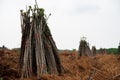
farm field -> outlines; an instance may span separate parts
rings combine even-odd
[[[120,36],[119,38],[120,30],[120,22],[119,24],[120,18],[120,12],[119,7],[120,9],[120,0],[61,0],[58,1],[54,0],[31,0],[27,1],[21,0],[17,1],[15,0],[11,2],[10,0],[1,0],[0,5],[0,12],[1,10],[0,17],[0,31],[0,38],[1,36],[0,43],[0,80],[120,80]]]
[[[59,75],[50,75],[48,74],[41,76],[41,80],[120,80],[120,57],[119,55],[107,54],[97,54],[97,55],[93,57],[89,57],[85,56],[79,57],[76,55],[78,54],[77,51],[71,51],[73,52],[67,51],[64,51],[60,52],[60,58],[65,71],[63,74]],[[7,80],[20,80],[19,75],[18,69],[20,68],[18,66],[19,62],[19,52],[15,50],[4,50],[6,51],[0,50],[0,79]],[[24,79],[27,80],[37,80],[33,78],[29,79]]]

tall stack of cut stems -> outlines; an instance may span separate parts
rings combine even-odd
[[[53,39],[49,28],[46,22],[47,22],[47,19],[45,18],[44,9],[40,8],[39,8],[35,5],[33,9],[30,5],[26,12],[25,13],[22,9],[21,12],[21,19],[22,37],[21,46],[20,63],[20,68],[21,78],[27,78],[35,76],[38,78],[39,78],[44,74],[61,74],[63,71],[63,67],[62,67],[58,52],[58,50]]]

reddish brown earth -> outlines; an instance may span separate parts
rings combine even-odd
[[[93,57],[85,57],[87,56],[79,57],[77,56],[77,52],[69,52],[65,51],[60,53],[61,61],[65,70],[65,73],[58,76],[59,75],[43,75],[41,78],[41,80],[120,80],[120,56],[118,55],[99,54]],[[6,51],[0,50],[0,80],[2,79],[5,80],[20,80],[18,71],[19,53],[17,51],[13,50],[4,50]],[[33,79],[24,79],[27,80],[37,80],[32,78]],[[90,78],[92,79],[89,79]]]

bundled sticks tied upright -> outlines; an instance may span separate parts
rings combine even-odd
[[[94,46],[92,46],[92,48],[91,52],[94,57],[96,54],[96,47]]]
[[[91,49],[90,51],[89,45],[85,39],[87,38],[83,37],[80,42],[79,49],[79,56],[92,56]]]
[[[41,75],[46,74],[60,74],[64,71],[63,70],[60,60],[58,52],[58,50],[53,39],[50,31],[48,26],[46,22],[48,20],[45,17],[44,13],[44,9],[40,8],[39,9],[37,5],[36,4],[34,8],[30,7],[29,8],[26,12],[25,12],[21,10],[21,19],[22,37],[21,47],[20,62],[20,68],[21,78],[27,78],[35,76],[39,79],[40,79]]]

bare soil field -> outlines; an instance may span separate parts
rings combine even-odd
[[[61,61],[65,71],[63,74],[59,75],[51,75],[47,74],[40,77],[42,78],[39,80],[120,80],[120,57],[119,55],[107,54],[97,54],[97,55],[93,57],[89,57],[85,56],[79,57],[78,56],[76,51],[72,52],[64,51],[60,53],[60,55]],[[0,79],[7,80],[20,80],[18,69],[19,69],[18,63],[19,65],[19,52],[15,50],[0,50]],[[38,80],[34,78],[30,78],[32,79],[24,79],[27,80]]]

